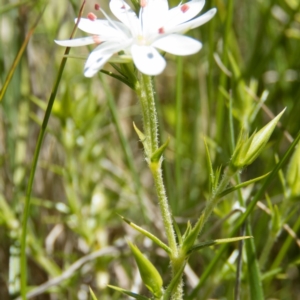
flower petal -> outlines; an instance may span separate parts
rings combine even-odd
[[[87,77],[91,77],[97,73],[109,59],[114,53],[126,48],[130,45],[131,41],[126,41],[126,43],[114,42],[112,42],[108,41],[110,42],[105,42],[100,45],[93,50],[89,56],[86,62],[84,69],[84,75]]]
[[[193,18],[201,11],[205,4],[205,0],[193,0],[178,6],[168,11],[167,16],[166,14],[166,19],[164,28],[167,30],[179,24],[181,24],[188,21]]]
[[[158,33],[158,29],[164,26],[166,16],[169,8],[167,0],[148,0],[148,2],[144,8],[140,9],[140,18],[142,30],[143,34],[147,35],[148,34],[154,33]]]
[[[95,20],[93,21],[89,19],[83,18],[81,18],[78,25],[78,28],[85,32],[92,34],[94,34],[104,36],[119,37],[124,35],[124,34],[128,36],[129,32],[126,26],[125,26],[121,23],[117,21],[99,20]],[[75,24],[77,21],[77,19],[75,19]]]
[[[204,14],[190,21],[183,24],[178,25],[173,28],[169,30],[166,30],[165,33],[173,33],[175,32],[180,33],[184,33],[191,29],[196,28],[206,23],[213,18],[217,10],[214,8]]]
[[[66,40],[55,40],[55,44],[56,43],[61,46],[68,47],[75,47],[88,45],[96,43],[93,37],[84,37],[82,38]]]
[[[176,55],[182,55],[180,56],[190,55],[196,53],[202,48],[202,44],[198,41],[192,38],[185,36],[177,34],[171,34],[163,37],[155,41],[152,45],[152,46],[160,49],[166,52]]]
[[[139,20],[136,14],[124,0],[111,0],[109,5],[112,12],[115,16],[117,18],[130,29],[133,35],[137,35],[139,30]]]
[[[165,60],[159,53],[156,49],[150,46],[140,46],[135,44],[131,46],[131,52],[135,66],[143,73],[149,75],[157,75],[161,73],[164,69],[166,65],[166,61]]]
[[[87,62],[84,68],[84,76],[87,77],[93,77],[104,65],[110,58],[113,54],[110,54],[101,56],[97,56],[97,60],[93,55],[92,58],[90,58],[93,53],[94,52],[92,52],[89,57]],[[89,62],[89,64],[87,67],[87,63]]]

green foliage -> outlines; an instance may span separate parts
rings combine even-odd
[[[122,54],[122,65],[118,59],[107,65],[99,76],[88,80],[82,75],[84,60],[93,48],[75,48],[66,56],[67,62],[59,80],[55,98],[51,95],[64,53],[52,40],[69,38],[82,2],[73,0],[60,2],[56,0],[18,1],[0,0],[0,248],[1,262],[0,299],[16,299],[20,293],[20,261],[21,221],[24,215],[26,190],[39,133],[43,125],[45,131],[31,193],[26,244],[28,292],[40,299],[74,299],[90,297],[107,300],[131,297],[145,300],[149,293],[135,277],[135,265],[124,244],[124,238],[129,236],[140,249],[147,249],[148,261],[155,267],[156,291],[166,282],[163,298],[168,299],[180,281],[186,261],[197,277],[184,276],[184,299],[237,298],[232,292],[237,285],[241,299],[289,298],[298,292],[299,208],[299,148],[290,147],[293,140],[298,138],[300,105],[299,78],[300,60],[299,1],[282,0],[262,1],[207,1],[204,8],[217,7],[218,13],[211,22],[188,33],[203,42],[203,49],[198,54],[178,59],[169,54],[165,55],[168,65],[163,74],[154,79],[156,104],[159,115],[160,145],[168,141],[168,146],[159,150],[152,159],[157,163],[163,154],[163,176],[177,234],[176,242],[185,252],[181,267],[174,271],[170,265],[172,254],[164,232],[151,175],[146,163],[142,144],[145,138],[140,109],[134,90],[137,78],[133,65],[123,63],[129,58]],[[238,168],[244,167],[242,173],[235,175],[218,191],[231,157]],[[240,241],[217,245],[220,241],[249,234],[254,238],[246,240],[243,255],[237,256]],[[241,144],[239,140],[235,153],[231,150],[237,135],[242,130],[256,133]],[[206,221],[199,221],[205,207],[214,196],[217,203]],[[42,125],[50,98],[54,101],[52,111],[46,115],[47,124]],[[276,116],[285,106],[286,110],[279,123]],[[108,1],[98,1],[107,13]],[[93,9],[90,3],[83,12],[83,16]],[[249,227],[244,234],[242,224],[246,221]],[[178,6],[178,1],[171,0],[170,7]],[[141,2],[134,1],[133,5],[137,11]],[[231,114],[233,131],[230,129],[229,114]],[[107,288],[108,283],[121,288]],[[85,35],[78,29],[76,37]],[[93,254],[103,250],[102,257]],[[125,216],[122,223],[117,214]],[[265,139],[257,139],[262,132]],[[70,277],[59,277],[66,272]],[[73,264],[82,266],[73,270]],[[132,127],[133,121],[138,138]],[[102,14],[95,12],[100,19]]]

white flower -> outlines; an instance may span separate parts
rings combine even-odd
[[[110,8],[115,17],[121,21],[114,21],[107,17],[107,20],[98,20],[91,18],[88,19],[82,18],[77,26],[82,30],[93,35],[93,36],[76,39],[59,41],[55,41],[58,45],[69,47],[73,47],[94,44],[99,44],[90,54],[86,62],[84,69],[84,74],[87,78],[95,75],[112,56],[113,54],[122,50],[127,54],[131,56],[136,67],[143,73],[149,75],[158,75],[165,69],[166,62],[157,49],[176,55],[184,56],[193,54],[197,52],[203,47],[199,41],[183,35],[183,33],[191,29],[198,27],[207,22],[217,13],[215,7],[197,18],[193,18],[202,10],[206,0],[194,0],[170,9],[167,0],[141,0],[141,7],[138,17],[128,4],[122,0],[110,0]]]

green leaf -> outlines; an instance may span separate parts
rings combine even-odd
[[[162,290],[163,282],[161,277],[159,273],[152,263],[144,256],[136,246],[129,242],[130,243],[128,243],[132,251],[136,261],[142,280],[145,285],[155,297],[160,298],[162,295]]]
[[[189,234],[192,229],[192,226],[189,220],[187,223],[187,225],[186,230],[182,237],[182,239],[185,239]]]
[[[160,247],[165,250],[168,254],[171,254],[171,250],[168,246],[155,236],[149,232],[144,229],[133,223],[129,220],[125,218],[122,216],[120,216],[124,222],[125,221],[128,224],[133,228],[135,229],[150,239]]]
[[[251,236],[244,236],[240,237],[228,238],[222,239],[218,239],[201,243],[198,244],[194,246],[189,250],[188,254],[189,254],[196,251],[210,246],[217,245],[221,244],[234,242],[251,238],[254,238]]]
[[[159,162],[160,159],[169,143],[170,139],[170,137],[168,137],[167,141],[159,148],[152,154],[151,159],[151,163],[155,163]]]
[[[215,190],[218,186],[221,173],[222,169],[222,166],[221,166],[219,167],[218,167],[216,171],[214,180],[213,185],[213,190]]]
[[[93,291],[90,286],[89,288],[92,299],[93,300],[98,300]]]
[[[133,121],[133,126],[139,138],[142,143],[144,142],[146,137],[145,136],[143,132],[138,129],[134,122]]]
[[[206,151],[207,163],[208,161],[209,176],[210,180],[209,180],[211,188],[213,188],[215,180],[215,177],[213,168],[211,160],[209,151],[207,143],[205,139],[204,138],[204,142]]]
[[[298,143],[297,147],[294,152],[290,160],[286,176],[287,182],[291,192],[292,197],[296,197],[300,195],[300,143]]]
[[[171,294],[174,289],[178,284],[182,276],[186,263],[183,263],[181,267],[176,274],[172,279],[169,285],[164,293],[163,300],[169,300],[171,296]]]
[[[262,179],[266,177],[270,174],[270,172],[261,176],[250,180],[237,185],[233,187],[231,187],[216,195],[217,198],[220,199],[226,195],[239,189],[261,180]]]
[[[151,300],[151,299],[146,297],[132,292],[115,286],[109,285],[108,286],[108,287],[124,294],[134,298],[138,300]]]
[[[178,242],[180,244],[182,244],[182,237],[180,229],[173,215],[172,216],[173,224],[175,232],[177,236]]]
[[[201,229],[203,222],[203,216],[202,214],[193,228],[186,237],[183,241],[182,245],[182,249],[183,253],[187,254],[189,253],[191,248],[193,247],[196,240]]]
[[[261,300],[265,299],[262,287],[261,277],[258,262],[256,258],[256,251],[254,241],[253,239],[249,239],[249,240],[245,242],[246,253],[247,257],[248,273],[247,271],[250,288],[250,299],[253,300]],[[249,222],[247,222],[246,229],[247,234],[251,234],[251,226],[250,228]]]

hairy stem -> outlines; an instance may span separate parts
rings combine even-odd
[[[140,100],[143,118],[143,128],[145,139],[142,141],[145,149],[146,159],[152,173],[158,198],[158,201],[168,242],[169,246],[172,250],[171,261],[172,270],[174,276],[179,268],[180,262],[181,261],[178,257],[179,253],[171,214],[162,175],[162,158],[158,162],[152,163],[151,158],[154,152],[159,148],[158,137],[158,125],[153,86],[151,77],[143,74],[141,74],[135,88]],[[182,282],[181,280],[173,293],[172,299],[177,300],[182,300]]]

